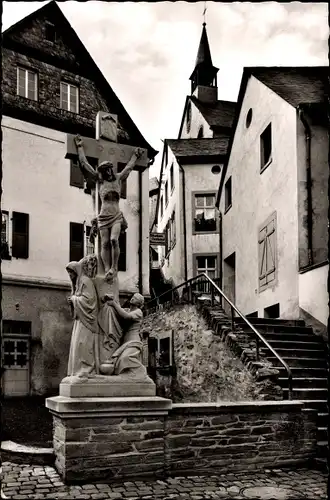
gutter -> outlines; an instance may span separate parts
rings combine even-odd
[[[177,162],[182,173],[182,177],[183,203],[183,222],[184,244],[184,281],[188,281],[187,272],[187,245],[186,224],[186,195],[185,190],[186,192],[185,185],[185,172],[179,160],[177,158]]]
[[[299,117],[304,127],[305,131],[306,153],[306,179],[307,201],[307,233],[308,259],[308,266],[313,265],[313,239],[312,234],[313,222],[312,199],[312,186],[311,163],[311,130],[307,120],[304,115],[302,107],[298,106]]]

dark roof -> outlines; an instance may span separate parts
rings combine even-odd
[[[327,92],[329,71],[328,67],[322,67],[260,67],[246,68],[246,72],[254,76],[290,104],[295,107],[302,103],[313,103],[325,101],[325,96]]]
[[[199,46],[196,59],[195,66],[196,67],[200,64],[204,64],[209,66],[213,66],[212,62],[211,55],[205,23],[203,23],[203,27]]]
[[[233,142],[242,104],[245,94],[248,82],[252,75],[281,97],[287,102],[296,108],[302,105],[305,109],[309,104],[309,111],[315,113],[316,104],[322,104],[323,108],[327,103],[327,97],[329,94],[329,70],[328,66],[313,66],[309,67],[244,67],[237,103],[232,133],[229,141],[227,157],[221,175],[219,187],[215,206],[219,207],[224,181],[231,152]],[[322,120],[326,121],[327,117],[324,112]]]
[[[166,139],[167,143],[176,157],[184,157],[207,156],[212,156],[225,155],[227,151],[228,141],[229,143],[229,137],[224,135],[223,137],[212,138],[196,139]]]
[[[235,114],[236,104],[235,102],[219,100],[215,103],[210,103],[210,104],[202,102],[195,97],[196,96],[191,96],[190,99],[194,103],[201,113],[211,128],[231,128],[233,124]]]
[[[110,104],[111,111],[118,115],[119,121],[127,131],[131,139],[139,146],[147,149],[149,158],[154,158],[158,153],[145,139],[139,130],[104,76],[72,27],[60,8],[55,1],[51,0],[50,2],[30,14],[10,27],[2,33],[2,39],[3,45],[16,50],[17,44],[12,40],[12,36],[30,25],[30,23],[42,16],[47,15],[65,35],[75,53],[75,57],[79,60],[79,65],[82,70],[89,75],[98,86],[102,94]],[[20,49],[31,52],[31,48],[20,45]],[[34,50],[36,59],[42,53],[42,49],[38,53]]]

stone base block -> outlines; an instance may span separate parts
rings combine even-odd
[[[109,398],[142,396],[144,397],[156,395],[156,384],[148,377],[141,380],[123,378],[120,376],[95,376],[95,377],[78,382],[68,377],[61,382],[59,389],[60,396],[75,398],[83,398],[104,397]]]
[[[165,470],[165,417],[172,406],[172,401],[158,397],[143,397],[109,398],[102,397],[84,398],[74,398],[59,396],[46,399],[46,405],[54,416],[54,440],[55,466],[62,478],[68,483],[90,482],[163,475]]]

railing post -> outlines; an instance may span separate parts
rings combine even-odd
[[[235,329],[234,318],[234,310],[232,306],[231,307],[231,323],[232,331],[236,330]]]
[[[259,339],[257,335],[256,340],[256,360],[259,361]]]
[[[171,304],[173,307],[174,299],[174,293],[172,289],[171,294]]]
[[[213,308],[214,304],[214,289],[212,285],[211,287],[211,305]]]

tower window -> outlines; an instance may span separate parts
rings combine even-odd
[[[189,100],[187,107],[187,113],[186,124],[187,132],[189,133],[191,125],[191,103]]]
[[[202,124],[199,129],[197,138],[200,139],[204,137],[204,132]]]

